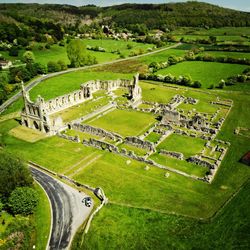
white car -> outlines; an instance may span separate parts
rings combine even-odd
[[[84,197],[82,201],[85,205],[85,206],[90,207],[92,205],[92,201],[91,197]]]

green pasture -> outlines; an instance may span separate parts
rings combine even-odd
[[[227,79],[228,77],[236,75],[242,73],[242,72],[246,67],[245,65],[233,64],[228,64],[213,62],[206,62],[194,61],[190,62],[183,62],[161,70],[157,71],[157,75],[158,74],[164,75],[171,74],[175,76],[186,75],[191,76],[192,80],[197,80],[201,82],[203,88],[208,88],[212,85],[217,86],[221,79]]]
[[[177,49],[171,49],[165,50],[157,53],[151,54],[153,55],[148,55],[140,58],[139,61],[146,64],[150,64],[152,62],[166,62],[170,56],[184,56],[186,52],[185,50],[180,50],[176,48]]]
[[[200,53],[202,55],[207,54],[211,55],[215,57],[227,57],[239,59],[242,58],[250,59],[250,53],[239,52],[235,52],[219,51],[207,51]],[[246,64],[245,68],[249,67]]]
[[[80,89],[80,85],[90,80],[104,80],[127,79],[132,79],[132,74],[122,74],[109,72],[91,71],[82,70],[78,71],[72,72],[55,77],[46,80],[36,86],[30,91],[31,99],[34,100],[39,94],[46,100],[65,94],[69,93],[75,90]]]
[[[105,58],[105,54],[109,53],[113,53],[115,55],[117,60],[119,58],[119,54],[117,52],[127,57],[133,53],[139,53],[137,52],[141,51],[144,53],[148,52],[148,49],[153,49],[154,45],[153,44],[149,44],[139,43],[132,41],[119,40],[103,39],[82,39],[83,43],[87,46],[88,45],[92,47],[96,46],[104,48],[107,52],[100,52],[98,53],[102,53]],[[130,49],[126,46],[131,46],[131,49]],[[94,56],[96,52],[93,52]]]
[[[158,150],[162,149],[170,151],[180,152],[184,154],[184,157],[188,158],[188,157],[192,156],[201,152],[204,146],[205,142],[205,140],[199,138],[195,138],[183,135],[175,134],[171,134],[171,135],[167,137],[164,141],[159,144],[157,148]]]
[[[18,125],[17,121],[12,120],[1,122],[0,127],[1,139],[6,146],[7,144],[6,151],[21,157],[27,160],[30,160],[50,169],[58,172],[63,171],[73,165],[76,164],[94,151],[94,149],[77,143],[71,143],[70,141],[60,138],[56,136],[43,139],[34,143],[27,142],[25,141],[9,135],[9,131]]]
[[[93,119],[87,123],[93,126],[102,128],[107,130],[113,132],[117,133],[123,136],[134,136],[142,134],[156,121],[154,115],[146,113],[144,113],[136,111],[122,110],[117,109],[110,112],[104,115],[99,118]]]
[[[228,203],[216,217],[208,221],[202,221],[186,217],[168,214],[164,214],[153,211],[127,207],[122,205],[110,204],[103,208],[93,221],[90,230],[82,244],[80,249],[98,249],[102,248],[117,249],[140,249],[153,248],[157,245],[157,249],[230,249],[234,248],[241,249],[247,249],[250,247],[249,234],[249,227],[250,215],[248,207],[250,202],[250,186],[248,182],[233,199]]]

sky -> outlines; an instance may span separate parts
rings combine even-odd
[[[116,0],[118,1],[112,0],[72,0],[74,1],[66,0],[0,0],[0,3],[14,3],[18,2],[27,3],[48,3],[67,4],[81,6],[89,4],[94,4],[98,6],[105,6],[116,5],[124,3],[158,3],[179,2],[185,2],[185,0],[167,1],[169,0]],[[241,10],[250,12],[250,0],[202,0],[205,2],[233,9]]]

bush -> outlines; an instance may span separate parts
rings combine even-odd
[[[57,72],[61,70],[61,66],[56,62],[52,61],[49,61],[47,65],[48,72]]]
[[[18,187],[12,192],[9,199],[9,203],[8,203],[11,210],[15,215],[18,214],[26,215],[31,214],[33,213],[38,203],[38,196],[37,192],[33,189],[29,187]]]
[[[201,88],[201,83],[198,81],[194,81],[193,83],[193,87],[196,88]]]

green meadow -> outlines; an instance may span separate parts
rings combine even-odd
[[[196,61],[192,62],[184,62],[168,67],[168,68],[157,71],[157,73],[162,75],[171,74],[175,76],[185,75],[189,76],[195,81],[197,80],[201,82],[203,88],[208,88],[212,85],[217,86],[221,79],[227,79],[228,77],[240,74],[247,66],[243,65],[235,64],[226,64],[214,62],[205,62]]]

